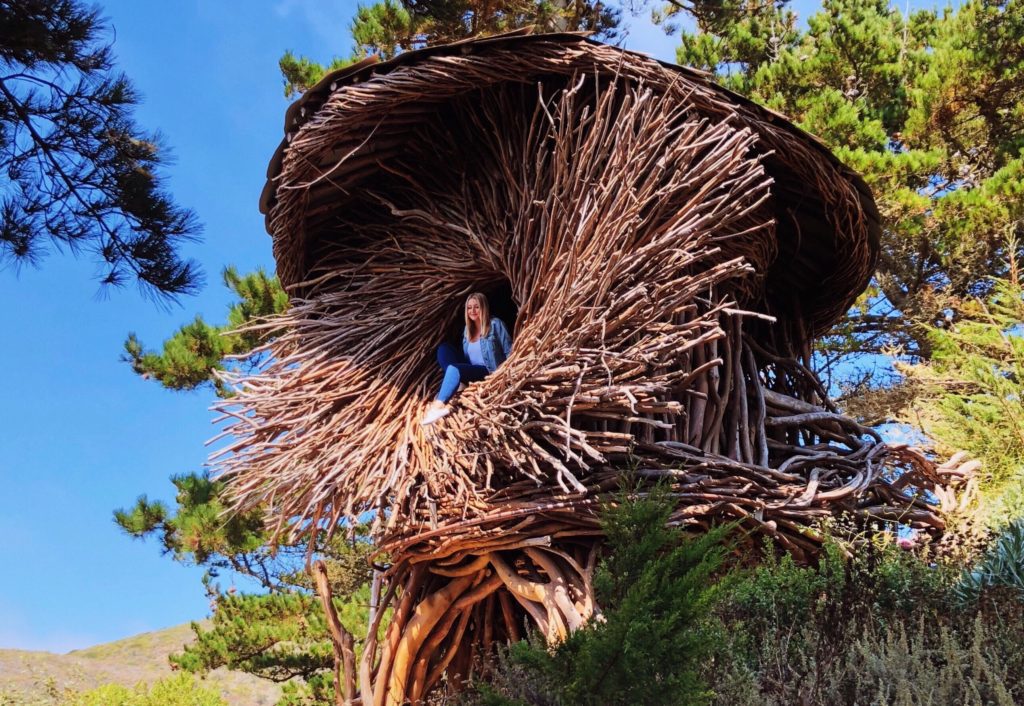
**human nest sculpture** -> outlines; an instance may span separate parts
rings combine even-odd
[[[940,533],[973,467],[959,460],[939,466],[914,449],[893,446],[837,411],[809,367],[812,341],[846,310],[870,278],[878,248],[879,219],[867,186],[816,141],[780,117],[711,83],[705,75],[571,35],[507,36],[412,52],[385,63],[366,62],[327,77],[288,112],[286,141],[273,160],[263,204],[281,279],[293,298],[289,313],[262,325],[275,333],[260,371],[227,376],[239,393],[223,404],[228,442],[215,458],[238,509],[265,507],[283,541],[329,532],[372,515],[372,534],[389,563],[375,583],[374,612],[358,668],[336,628],[340,682],[351,699],[357,680],[363,704],[419,703],[441,679],[466,677],[492,644],[519,639],[530,625],[555,642],[599,614],[590,581],[602,542],[597,512],[627,481],[636,492],[664,483],[676,506],[670,522],[698,531],[726,521],[771,536],[782,548],[808,559],[821,547],[816,522],[842,512]],[[452,414],[427,430],[417,423],[439,380],[432,354],[458,315],[458,303],[474,290],[489,292],[515,314],[514,343],[507,362],[456,398]],[[393,609],[383,641],[377,637],[387,606]]]

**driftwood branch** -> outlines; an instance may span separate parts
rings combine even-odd
[[[315,586],[323,607],[334,653],[335,687],[338,706],[351,706],[355,697],[355,662],[354,639],[352,635],[341,623],[333,603],[327,570],[323,561],[318,560],[313,563],[312,570]]]

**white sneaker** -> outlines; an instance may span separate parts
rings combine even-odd
[[[424,415],[420,423],[423,426],[429,426],[450,413],[450,409],[448,405],[442,406],[432,406]]]

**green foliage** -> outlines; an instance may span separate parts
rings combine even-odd
[[[202,673],[225,666],[278,682],[286,681],[297,676],[307,680],[332,666],[332,652],[326,620],[318,596],[293,591],[258,595],[246,594],[227,594],[219,597],[210,630],[197,623],[192,624],[198,640],[180,654],[172,657],[171,662],[188,671]],[[364,584],[350,595],[334,598],[334,604],[342,624],[355,635],[364,634],[368,615],[369,587]],[[361,641],[357,641],[357,652],[361,649]]]
[[[322,79],[325,74],[331,71],[342,68],[359,60],[358,56],[347,58],[334,58],[326,66],[305,57],[294,55],[290,50],[285,52],[279,60],[279,66],[284,82],[284,94],[287,99],[306,91]]]
[[[843,626],[842,615],[871,615],[881,624],[918,606],[941,606],[948,601],[956,571],[943,563],[932,567],[913,554],[898,548],[883,534],[876,539],[863,544],[850,556],[847,549],[836,543],[827,543],[816,566],[800,566],[788,555],[776,556],[774,547],[766,541],[760,564],[735,584],[721,610],[724,616],[741,616],[752,636],[779,626],[801,624],[810,620],[826,635]]]
[[[173,512],[162,501],[151,501],[145,496],[140,497],[131,509],[114,511],[114,520],[123,531],[137,539],[157,537],[165,553],[171,554],[176,561],[207,567],[209,577],[216,577],[221,570],[229,569],[256,580],[267,590],[314,589],[304,569],[305,548],[293,546],[271,547],[260,509],[245,514],[229,513],[222,499],[223,482],[211,480],[206,474],[188,474],[171,478],[177,489],[176,506]],[[369,556],[373,547],[365,540],[366,528],[359,525],[349,533],[339,532],[329,541],[317,547],[319,555],[325,559],[332,591],[337,595],[350,595],[358,590],[370,580]]]
[[[331,667],[333,658],[326,625],[318,597],[304,593],[289,592],[258,595],[222,595],[218,599],[211,629],[205,629],[198,623],[192,623],[197,640],[186,647],[183,653],[171,657],[172,663],[190,672],[201,673],[224,666],[278,682],[282,682],[297,677],[308,679]]]
[[[403,5],[395,0],[385,0],[368,6],[360,5],[350,28],[353,40],[360,53],[364,55],[376,54],[383,59],[390,59],[398,53],[413,48],[417,40],[417,30],[423,21],[413,17]]]
[[[207,567],[207,588],[213,600],[212,627],[193,623],[196,640],[170,661],[188,672],[200,674],[222,667],[246,672],[285,685],[279,706],[326,704],[333,703],[332,650],[323,610],[304,566],[305,548],[290,546],[271,548],[260,510],[244,514],[228,513],[222,500],[223,484],[204,475],[192,474],[171,478],[178,490],[174,512],[163,503],[140,497],[132,509],[115,511],[115,522],[134,538],[157,537],[164,551],[179,561]],[[355,527],[350,534],[339,533],[316,553],[324,559],[336,609],[343,624],[355,635],[364,635],[368,615],[371,545],[365,540],[365,527]],[[239,595],[232,590],[224,593],[208,579],[227,569],[255,579],[268,593]]]
[[[104,285],[121,285],[133,278],[147,295],[170,298],[195,292],[202,285],[202,275],[195,262],[181,259],[176,249],[196,237],[201,229],[192,211],[179,207],[164,190],[159,171],[166,159],[157,135],[144,132],[134,122],[132,111],[140,100],[129,79],[116,71],[99,10],[78,0],[21,0],[0,3],[0,171],[4,175],[0,214],[0,263],[37,264],[45,254],[46,244],[75,253],[86,250],[95,255]]]
[[[262,514],[254,511],[246,514],[228,513],[221,499],[223,483],[211,480],[206,474],[188,474],[172,477],[171,481],[177,489],[176,510],[173,514],[164,503],[141,496],[130,510],[115,510],[114,518],[119,527],[132,537],[140,539],[150,536],[157,536],[165,553],[171,553],[176,560],[207,566],[215,576],[218,570],[230,568],[258,579],[269,589],[278,586],[271,565],[273,558],[268,548]]]
[[[274,706],[335,706],[336,702],[332,677],[325,673],[320,674],[306,682],[290,681],[282,685],[282,696]]]
[[[735,0],[710,2],[700,0],[688,6],[681,3],[671,3],[654,16],[657,20],[670,25],[683,13],[691,15],[696,21],[696,33],[682,32],[681,45],[677,50],[677,60],[682,64],[714,72],[719,70],[737,88],[741,86],[746,75],[756,73],[758,68],[781,57],[785,49],[794,46],[800,35],[796,28],[797,20],[795,13],[788,9],[785,2],[768,2],[752,3]]]
[[[587,31],[607,39],[614,38],[620,18],[619,9],[594,0],[565,3],[546,0],[501,0],[497,2],[482,2],[475,0],[383,0],[370,5],[359,5],[349,29],[354,48],[349,58],[335,58],[327,65],[286,52],[279,63],[284,80],[286,98],[306,91],[327,73],[373,55],[388,59],[406,51],[478,36],[491,35],[530,26],[540,31]]]
[[[383,59],[389,59],[399,53],[423,46],[428,43],[433,35],[430,31],[428,18],[412,15],[398,0],[384,0],[370,5],[358,5],[355,16],[348,29],[354,46],[352,53],[346,58],[334,57],[327,65],[287,51],[278,62],[283,77],[285,97],[291,98],[308,90],[330,72],[357,62],[373,54]]]
[[[942,451],[965,450],[971,456],[981,461],[980,514],[985,523],[998,527],[1024,515],[1024,337],[1019,325],[1024,319],[1024,290],[1013,280],[993,280],[991,296],[965,300],[954,323],[946,327],[928,326],[925,330],[933,349],[933,358],[928,362],[900,368],[919,390],[905,417],[921,425],[925,432],[939,443]]]
[[[1024,519],[1018,519],[1005,528],[987,550],[974,568],[964,574],[956,589],[962,600],[977,600],[985,589],[992,587],[1006,587],[1016,592],[1024,602]]]
[[[1018,597],[984,592],[968,603],[957,601],[958,565],[935,557],[903,551],[882,536],[855,549],[850,557],[838,546],[830,545],[817,566],[799,566],[788,557],[775,558],[769,547],[761,564],[736,581],[716,612],[721,622],[714,658],[705,663],[703,675],[716,693],[715,703],[727,706],[806,704],[828,706],[871,703],[905,706],[951,704],[1013,704],[1024,687],[1024,624]]]
[[[168,388],[176,390],[191,390],[206,384],[212,385],[220,396],[226,396],[230,393],[216,376],[216,372],[224,370],[226,356],[240,356],[239,365],[253,367],[259,363],[260,356],[253,351],[275,333],[271,328],[244,328],[285,311],[288,305],[288,298],[277,278],[260,269],[242,276],[232,267],[226,267],[222,274],[224,284],[239,298],[229,307],[226,325],[209,325],[198,314],[191,323],[184,325],[164,343],[160,352],[146,351],[133,332],[125,342],[123,360],[131,365],[134,371],[145,379],[154,378]]]
[[[930,132],[937,143],[950,143],[959,153],[964,165],[981,164],[994,171],[1020,158],[1024,140],[1024,51],[1020,39],[1024,34],[1024,6],[1017,0],[976,0],[960,6],[955,12],[947,11],[936,32],[936,53],[916,87],[914,112],[909,118],[909,126],[923,136]]]
[[[603,526],[609,537],[609,553],[595,574],[594,588],[604,615],[577,631],[552,652],[535,640],[512,645],[491,685],[482,689],[479,704],[703,704],[709,696],[697,672],[710,648],[706,618],[723,585],[714,579],[724,560],[723,539],[727,529],[712,531],[698,538],[686,537],[681,530],[666,525],[672,508],[663,497],[642,500],[627,498],[606,513]]]
[[[683,32],[678,61],[714,71],[725,85],[787,115],[821,139],[872,185],[883,219],[883,249],[872,294],[823,343],[826,363],[867,352],[893,352],[926,360],[932,353],[929,337],[916,323],[922,321],[936,325],[961,307],[963,298],[986,293],[991,276],[1005,274],[1007,256],[1019,252],[1024,234],[1024,167],[1021,152],[1024,129],[1024,48],[1019,40],[1024,26],[1024,3],[1019,0],[971,0],[939,13],[925,9],[904,14],[884,0],[826,0],[801,29],[787,1],[672,3],[661,17],[669,22],[681,11],[696,18],[696,32]]]
[[[285,590],[266,594],[218,594],[210,628],[193,622],[196,641],[186,647],[182,653],[171,656],[171,663],[188,672],[203,674],[222,667],[248,673],[283,685],[283,692],[277,706],[291,706],[333,703],[333,653],[327,624],[319,597],[297,590]],[[349,594],[342,593],[339,586],[332,586],[334,606],[343,625],[355,636],[364,636],[368,620],[369,586],[364,582]],[[357,658],[361,656],[363,640],[357,637],[355,643]]]
[[[226,702],[215,689],[204,686],[191,674],[181,673],[158,681],[150,686],[141,683],[132,689],[118,684],[107,684],[85,692],[71,696],[64,702],[63,706],[228,706]]]
[[[813,635],[805,635],[809,642],[808,653],[800,655],[802,667],[814,672],[787,683],[766,682],[763,673],[734,664],[718,665],[712,680],[716,690],[715,706],[788,706],[793,703],[808,706],[831,706],[869,704],[884,706],[946,706],[950,704],[969,706],[1013,706],[1018,689],[1003,654],[992,644],[991,633],[981,620],[976,620],[971,632],[963,633],[946,628],[932,629],[923,621],[901,623],[892,628],[878,629],[862,627],[859,634],[853,630],[836,654],[827,656],[827,666],[818,667],[813,649],[818,646]],[[763,639],[786,639],[792,633],[767,633]],[[794,632],[803,639],[807,630],[798,628]]]

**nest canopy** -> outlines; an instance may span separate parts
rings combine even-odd
[[[267,221],[281,282],[295,295],[304,296],[310,289],[301,285],[317,268],[317,251],[328,242],[345,247],[337,232],[337,214],[357,209],[369,190],[398,165],[413,165],[422,179],[432,179],[441,171],[464,170],[476,151],[489,149],[487,144],[465,144],[462,156],[436,149],[437,141],[494,95],[532,89],[533,99],[519,102],[518,109],[533,112],[538,91],[563,89],[572,77],[582,75],[644,87],[659,99],[684,107],[685,116],[748,129],[757,136],[750,150],[759,156],[771,181],[771,215],[774,221],[770,261],[755,263],[765,277],[764,289],[744,305],[801,323],[808,338],[825,332],[863,290],[873,271],[879,248],[880,219],[869,189],[860,176],[839,162],[825,146],[781,116],[713,83],[703,72],[658,61],[573,34],[532,35],[512,34],[411,51],[384,63],[371,58],[328,75],[289,108],[285,122],[286,137],[272,159],[260,204]],[[500,141],[507,136],[476,133],[471,139]]]
[[[228,376],[239,394],[221,405],[231,443],[213,456],[241,509],[263,505],[292,537],[376,510],[375,533],[385,544],[438,535],[469,520],[482,523],[536,510],[537,498],[576,494],[563,509],[590,506],[642,452],[659,472],[694,462],[726,496],[683,495],[690,519],[791,513],[798,497],[803,520],[849,499],[894,511],[889,499],[861,497],[878,480],[888,451],[855,423],[839,417],[808,367],[811,341],[848,308],[870,277],[878,251],[879,217],[867,185],[816,140],[774,113],[716,85],[704,74],[569,34],[513,34],[414,51],[381,64],[371,59],[328,76],[288,110],[285,139],[271,163],[262,201],[280,278],[292,297],[290,312],[266,326],[276,334],[260,371]],[[440,382],[432,352],[461,317],[458,304],[473,290],[497,295],[515,337],[508,359],[496,372],[458,396],[453,414],[425,434],[417,420]],[[735,491],[736,462],[759,481]],[[738,491],[744,500],[720,501]]]
[[[286,141],[273,159],[262,201],[282,281],[292,297],[287,313],[260,326],[273,333],[257,370],[225,374],[239,394],[220,403],[229,442],[213,456],[238,509],[264,508],[291,541],[373,515],[372,535],[390,560],[370,604],[382,607],[371,620],[358,677],[365,705],[419,704],[435,685],[467,676],[494,642],[520,639],[524,619],[555,642],[601,613],[591,580],[604,538],[597,508],[613,500],[625,477],[637,493],[662,484],[674,504],[669,522],[698,532],[724,520],[764,533],[800,557],[821,551],[817,521],[846,512],[858,522],[900,522],[937,535],[969,492],[973,467],[960,455],[939,466],[916,450],[884,444],[877,433],[840,414],[810,368],[812,340],[845,311],[870,278],[878,248],[879,218],[866,185],[816,141],[781,117],[713,84],[705,75],[571,35],[514,35],[410,52],[384,64],[368,61],[329,76],[288,111]],[[417,423],[442,377],[432,355],[472,291],[493,293],[515,335],[506,362],[453,399],[450,414],[427,430]],[[333,640],[351,692],[356,677],[341,636]],[[385,639],[375,642],[387,605],[394,609]],[[325,573],[319,588],[326,611],[332,605]]]

